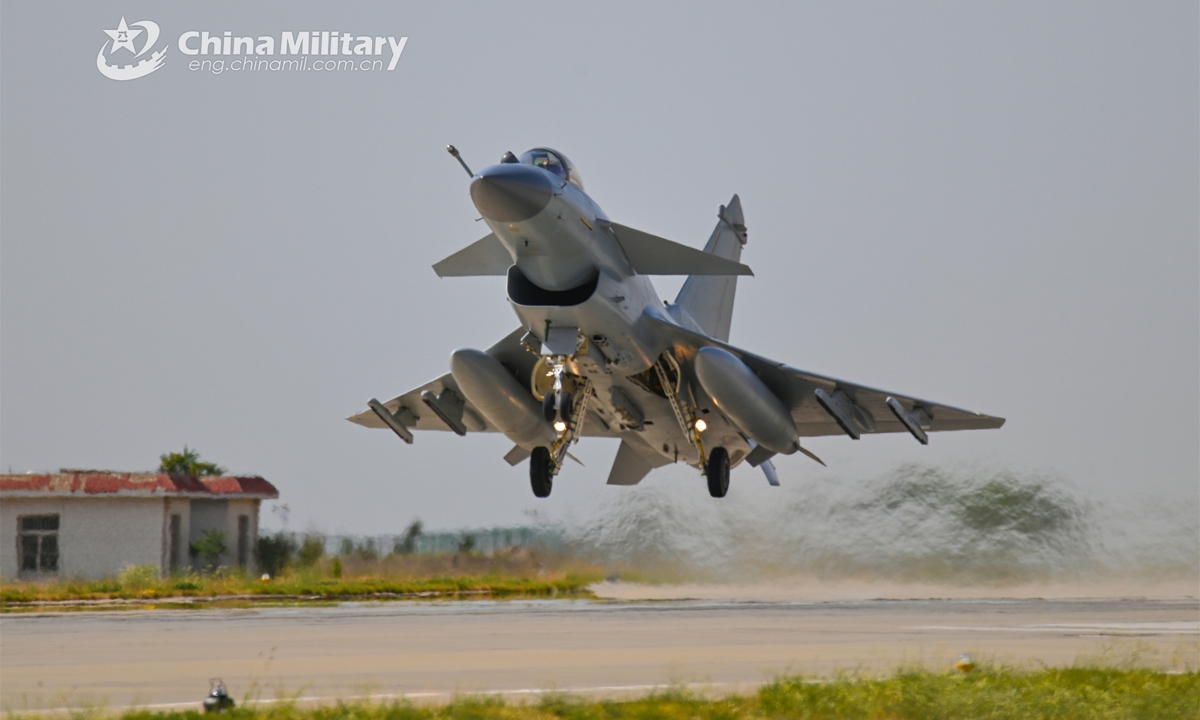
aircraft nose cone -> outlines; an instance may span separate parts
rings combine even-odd
[[[491,220],[506,222],[518,222],[532,218],[548,205],[553,194],[554,187],[549,174],[543,170],[525,165],[509,163],[486,168],[471,182],[470,191],[473,202],[482,215]]]

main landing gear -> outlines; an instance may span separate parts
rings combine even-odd
[[[712,449],[709,455],[705,471],[709,491],[711,496],[715,498],[725,497],[729,488],[730,472],[730,462],[727,450],[719,446]]]
[[[683,383],[681,369],[671,352],[664,352],[653,367],[658,377],[664,395],[669,402],[684,437],[697,450],[699,457],[699,467],[706,478],[710,495],[715,498],[723,498],[728,492],[730,473],[730,458],[726,449],[719,446],[712,449],[711,453],[706,456],[701,434],[705,428],[705,423],[696,417],[694,404],[690,408],[680,395],[680,389]]]
[[[545,498],[550,495],[553,483],[554,463],[550,450],[545,447],[537,447],[532,452],[530,459],[530,469],[531,485],[535,496],[539,498]]]

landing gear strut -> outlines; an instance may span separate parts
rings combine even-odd
[[[712,449],[709,455],[705,471],[709,491],[711,496],[715,498],[724,498],[728,491],[730,476],[730,465],[728,451],[723,447],[718,446]]]
[[[552,423],[557,419],[568,423],[573,415],[572,395],[564,390],[564,378],[566,374],[566,365],[568,358],[564,356],[556,356],[547,361],[551,369],[550,375],[554,377],[552,390],[546,392],[543,399],[543,414],[546,421]]]
[[[532,452],[530,459],[530,470],[531,484],[535,497],[544,498],[550,495],[553,481],[554,463],[550,450],[545,447],[537,447]]]
[[[543,392],[543,415],[546,421],[553,424],[557,438],[551,447],[538,447],[532,451],[530,459],[530,472],[532,489],[536,497],[543,498],[550,496],[553,478],[560,470],[563,462],[568,455],[568,447],[579,439],[586,416],[589,399],[594,394],[590,378],[583,380],[580,387],[578,378],[570,382],[574,392],[569,392],[565,386],[567,364],[571,357],[566,355],[545,356],[542,362],[550,367],[550,372],[545,375],[553,377],[553,386]],[[534,381],[534,392],[538,395],[536,375]]]

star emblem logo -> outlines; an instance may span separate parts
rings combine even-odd
[[[111,51],[114,52],[119,49],[123,48],[128,50],[135,55],[138,54],[133,44],[133,40],[144,31],[140,28],[136,28],[131,30],[128,26],[124,17],[122,17],[116,30],[103,30],[113,41]]]
[[[116,54],[118,50],[127,50],[136,60],[153,49],[160,36],[160,26],[151,20],[140,20],[130,24],[122,17],[116,29],[102,31],[110,38],[101,47],[96,59],[97,68],[104,76],[114,80],[123,81],[143,77],[162,67],[167,50],[165,45],[134,64],[110,64],[105,56]],[[134,45],[136,39],[142,44],[140,49]]]

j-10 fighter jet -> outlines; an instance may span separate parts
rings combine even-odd
[[[611,221],[585,191],[578,169],[561,153],[543,147],[518,156],[506,152],[500,163],[473,174],[452,145],[449,149],[471,176],[470,197],[492,233],[432,266],[439,276],[505,276],[508,300],[521,325],[486,351],[459,348],[450,355],[450,372],[385,403],[372,399],[367,410],[348,419],[363,426],[390,429],[409,444],[414,430],[504,433],[515,445],[504,459],[514,466],[528,459],[533,494],[547,498],[573,443],[586,436],[621,439],[607,483],[635,486],[654,468],[681,461],[701,471],[713,498],[727,495],[731,468],[743,462],[763,469],[770,484],[779,485],[771,458],[798,452],[821,461],[800,443],[802,438],[844,434],[856,440],[863,435],[906,432],[925,445],[930,431],[1000,428],[1005,420],[802,371],[728,344],[737,279],[752,272],[739,261],[748,236],[739,196],[719,208],[717,225],[702,251]],[[688,275],[673,303],[661,302],[648,276],[653,275]]]

